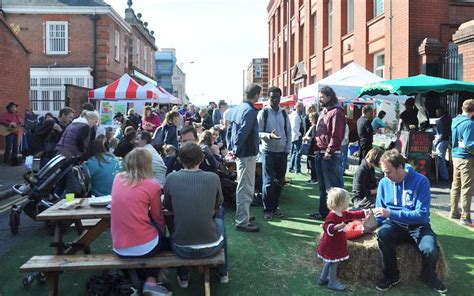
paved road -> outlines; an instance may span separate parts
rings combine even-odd
[[[11,249],[15,247],[19,242],[28,238],[30,234],[40,229],[44,228],[44,223],[34,221],[24,214],[21,214],[19,231],[17,235],[12,235],[10,230],[9,223],[10,208],[12,203],[20,203],[26,200],[26,197],[15,196],[0,202],[0,256],[7,252]]]

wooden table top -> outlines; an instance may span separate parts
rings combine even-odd
[[[66,200],[62,200],[57,203],[50,208],[37,215],[37,220],[72,220],[106,218],[110,218],[111,211],[104,206],[90,206],[86,198],[81,207],[75,209],[67,210],[59,209],[60,206],[66,202]]]

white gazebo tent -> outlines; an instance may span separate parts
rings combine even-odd
[[[333,74],[306,87],[302,88],[298,91],[298,99],[302,101],[306,107],[311,104],[318,104],[318,97],[319,91],[322,87],[327,86],[333,88],[339,101],[348,103],[357,102],[368,102],[377,103],[377,108],[382,109],[387,112],[387,120],[391,121],[395,119],[394,105],[397,100],[400,104],[401,112],[404,108],[402,103],[406,100],[407,96],[380,96],[360,98],[357,97],[358,92],[365,84],[383,81],[384,79],[367,70],[363,67],[353,62]]]

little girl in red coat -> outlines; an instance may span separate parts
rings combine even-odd
[[[323,227],[323,236],[317,250],[318,257],[324,261],[324,266],[318,284],[325,285],[330,289],[341,291],[345,289],[346,286],[336,280],[336,275],[338,262],[346,260],[349,258],[345,229],[346,223],[352,220],[361,219],[366,216],[368,210],[353,211],[349,212],[347,210],[349,203],[350,195],[346,190],[334,187],[328,191],[327,207],[331,210],[325,220]]]

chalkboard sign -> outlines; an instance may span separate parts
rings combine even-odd
[[[409,131],[408,152],[408,158],[411,159],[417,158],[420,159],[426,159],[429,154],[430,154],[432,150],[433,134],[428,132],[414,131]]]

